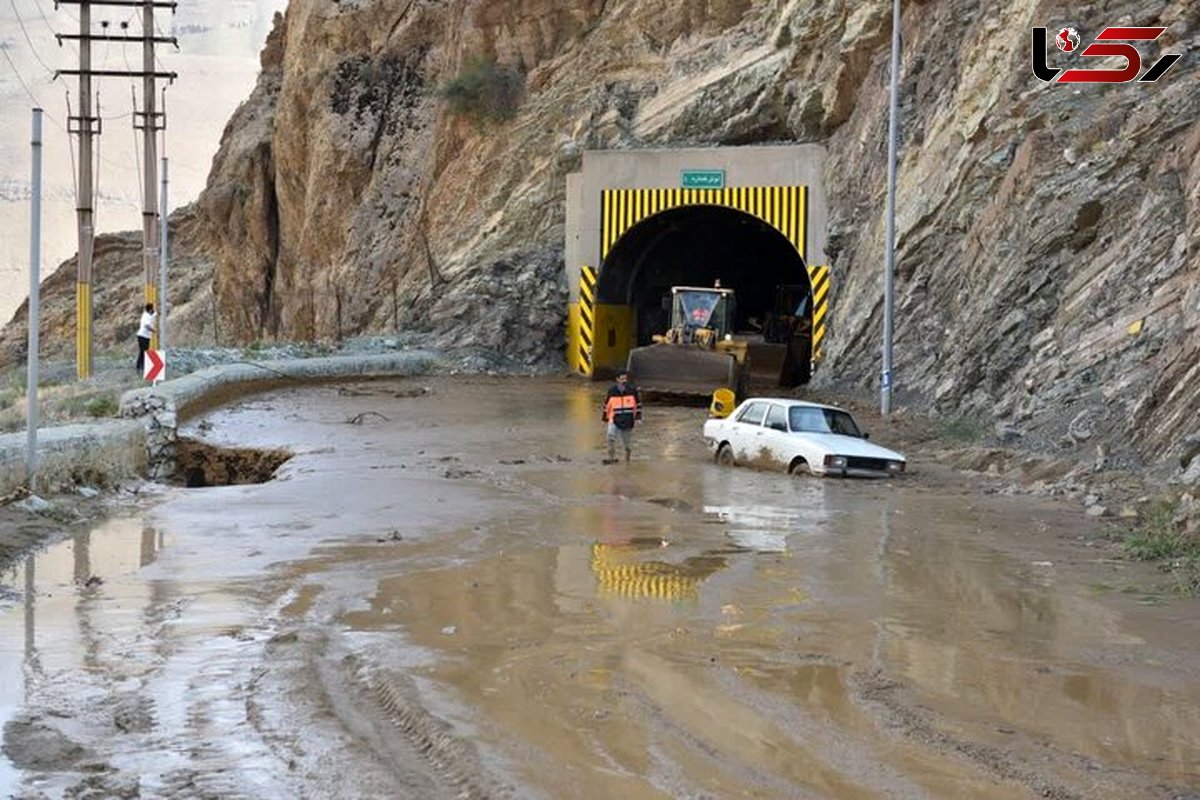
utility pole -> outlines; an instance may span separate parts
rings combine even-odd
[[[175,72],[157,71],[155,67],[155,43],[170,43],[178,47],[176,38],[155,36],[154,11],[159,8],[176,9],[175,0],[55,0],[55,5],[74,5],[79,7],[80,26],[78,34],[56,34],[57,40],[78,40],[81,62],[78,70],[59,70],[58,75],[78,75],[80,90],[80,115],[69,119],[76,124],[70,132],[80,135],[79,192],[79,245],[77,287],[77,375],[80,380],[90,378],[92,357],[92,274],[94,233],[93,210],[93,137],[101,132],[100,120],[92,115],[92,77],[114,77],[143,78],[146,103],[142,112],[135,112],[135,126],[144,131],[145,178],[143,212],[143,228],[144,302],[155,303],[155,279],[158,267],[156,149],[156,133],[165,127],[164,115],[155,109],[155,79],[162,78],[172,81],[177,77]],[[91,45],[93,41],[130,43],[139,42],[143,44],[143,70],[96,70],[91,67]],[[139,8],[144,12],[142,36],[93,34],[91,30],[92,6]]]
[[[159,241],[159,254],[160,258],[158,277],[159,284],[158,299],[159,303],[157,331],[158,337],[158,348],[165,351],[167,347],[166,320],[168,310],[167,287],[168,241],[168,160],[165,156],[161,160],[160,234]]]
[[[80,136],[80,151],[77,208],[78,234],[76,303],[77,324],[76,349],[77,379],[87,380],[91,374],[92,351],[91,346],[92,298],[91,290],[94,234],[93,181],[93,136],[100,134],[99,120],[92,116],[91,23],[91,0],[80,0],[79,31],[79,51],[80,59],[79,78],[80,112],[78,117],[69,117],[68,130]]]
[[[31,174],[32,192],[30,238],[30,288],[28,300],[27,405],[27,435],[26,476],[28,489],[33,492],[37,461],[39,354],[41,231],[42,148],[42,109],[34,108],[32,114],[32,161]]]
[[[883,296],[883,334],[881,392],[881,413],[886,416],[891,414],[893,383],[893,357],[894,276],[895,242],[895,209],[897,152],[898,85],[901,17],[900,0],[893,0],[893,20],[891,62],[891,76],[888,134],[888,177],[885,226],[885,263]]]
[[[143,109],[140,127],[143,133],[144,188],[143,193],[143,253],[144,275],[144,303],[157,305],[156,295],[158,264],[157,173],[157,132],[163,127],[156,109],[154,19],[154,3],[148,0],[143,5],[142,25],[143,29]],[[157,330],[151,337],[151,349],[159,349]],[[134,126],[138,128],[138,116],[135,111]]]

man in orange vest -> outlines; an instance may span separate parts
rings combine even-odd
[[[615,454],[616,439],[620,438],[624,448],[626,461],[630,461],[632,432],[636,422],[642,420],[642,410],[639,396],[636,387],[628,383],[628,375],[623,372],[617,375],[617,383],[608,390],[605,400],[602,418],[607,425],[607,457],[603,463],[608,464],[618,463]]]

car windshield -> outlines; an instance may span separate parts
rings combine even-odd
[[[816,407],[794,406],[789,409],[789,423],[791,431],[796,432],[821,433],[830,433],[839,434],[861,438],[861,434],[852,417],[846,412],[834,409]]]

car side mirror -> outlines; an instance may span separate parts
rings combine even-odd
[[[863,432],[862,437],[865,440],[869,440],[870,436],[869,432]]]

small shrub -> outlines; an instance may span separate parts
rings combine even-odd
[[[11,407],[24,397],[24,393],[18,391],[14,388],[0,390],[0,410],[7,409]]]
[[[1125,546],[1131,556],[1143,560],[1157,560],[1177,557],[1185,554],[1188,549],[1186,540],[1175,524],[1174,519],[1177,503],[1167,500],[1161,500],[1151,505],[1143,514],[1138,525],[1125,540]]]
[[[983,438],[987,429],[986,425],[980,418],[968,416],[959,415],[957,416],[947,416],[940,419],[937,425],[937,433],[940,438],[966,443],[979,441]]]
[[[1200,596],[1200,554],[1194,554],[1173,564],[1172,573],[1175,579],[1175,591],[1193,596]]]
[[[439,86],[436,94],[446,101],[454,113],[471,119],[477,122],[500,121],[511,119],[517,110],[523,78],[517,71],[498,66],[493,60],[478,58],[469,61],[458,75]]]
[[[84,403],[84,411],[93,418],[116,416],[119,409],[119,405],[116,397],[110,394],[106,394],[90,398]]]
[[[1179,501],[1160,500],[1149,507],[1143,514],[1138,525],[1125,539],[1125,548],[1132,557],[1142,560],[1162,561],[1162,569],[1170,574],[1176,591],[1192,595],[1200,595],[1200,540],[1185,533],[1174,520]]]

